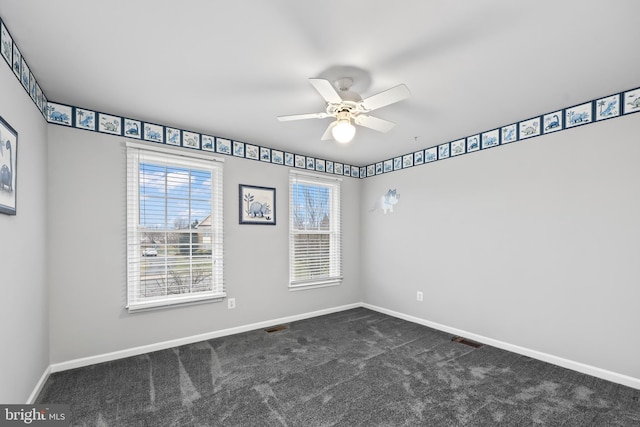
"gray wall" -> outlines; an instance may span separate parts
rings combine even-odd
[[[17,184],[17,216],[0,215],[0,284],[2,291],[0,302],[0,403],[22,403],[26,401],[49,364],[48,303],[48,291],[46,281],[46,255],[47,233],[45,225],[47,204],[46,181],[47,167],[46,122],[8,66],[4,62],[0,67],[0,114],[18,133]]]
[[[640,343],[638,339],[640,287],[640,191],[639,142],[640,113],[569,130],[364,180],[362,200],[362,274],[367,303],[479,335],[640,379]],[[371,213],[365,209],[390,188],[396,188],[402,196],[393,214]],[[416,302],[416,291],[424,291],[424,302]]]
[[[225,243],[225,277],[228,296],[236,298],[237,309],[229,310],[223,302],[130,314],[124,309],[126,285],[126,254],[125,151],[122,138],[51,125],[49,129],[48,224],[51,239],[49,272],[51,299],[51,363],[57,363],[219,330],[356,303],[362,300],[359,275],[360,255],[359,239],[360,183],[357,179],[345,178],[342,185],[343,217],[344,282],[340,286],[293,292],[288,291],[288,168],[254,161],[224,157]],[[238,225],[238,187],[239,183],[276,188],[277,226]]]

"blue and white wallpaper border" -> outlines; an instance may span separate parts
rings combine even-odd
[[[14,74],[43,116],[47,120],[47,98],[36,80],[27,63],[13,39],[4,21],[0,19],[0,53],[6,62],[8,66],[12,69]]]
[[[640,87],[569,107],[445,143],[364,166],[350,165],[228,139],[112,115],[53,102],[48,103],[48,118],[49,123],[136,139],[194,149],[214,152],[225,155],[290,167],[357,178],[365,178],[423,165],[536,137],[640,111]]]
[[[445,143],[364,166],[350,165],[237,141],[91,110],[49,101],[34,76],[4,22],[0,18],[0,53],[43,116],[50,123],[79,129],[193,149],[214,152],[225,155],[284,166],[362,179],[435,162],[524,140],[531,138],[633,113],[640,112],[640,87],[589,101]]]
[[[633,113],[640,112],[640,88],[634,89],[599,98],[570,107],[527,119],[522,121],[439,145],[420,150],[368,165],[361,169],[361,178],[366,178],[450,158],[520,141],[539,136]]]
[[[48,123],[129,138],[139,139],[155,143],[178,146],[183,148],[213,152],[229,156],[319,172],[356,178],[360,178],[361,171],[359,167],[304,155],[298,154],[205,134],[113,115],[87,109],[54,102],[48,102]]]

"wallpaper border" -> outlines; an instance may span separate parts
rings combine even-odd
[[[213,152],[228,156],[317,172],[362,179],[427,164],[530,139],[536,137],[630,114],[640,112],[640,87],[602,97],[465,137],[362,166],[347,164],[230,139],[115,115],[84,108],[49,101],[34,76],[11,35],[4,21],[0,18],[0,53],[5,61],[48,123],[84,130],[197,150]]]

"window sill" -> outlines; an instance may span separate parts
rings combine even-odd
[[[342,278],[337,278],[335,279],[331,279],[313,282],[308,282],[292,284],[289,285],[289,291],[298,291],[312,289],[328,287],[337,286],[342,283]]]
[[[215,302],[221,302],[226,296],[226,294],[214,294],[216,295],[196,296],[197,297],[192,296],[179,298],[165,299],[134,303],[130,304],[125,307],[129,313],[135,313],[145,311],[173,308]]]

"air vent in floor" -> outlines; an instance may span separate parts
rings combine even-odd
[[[284,325],[279,325],[277,326],[271,327],[267,329],[265,329],[265,332],[270,333],[278,332],[279,331],[286,330],[288,326]]]
[[[458,336],[451,339],[453,340],[451,341],[467,345],[475,348],[479,348],[483,346],[483,344],[474,341],[461,337]]]

